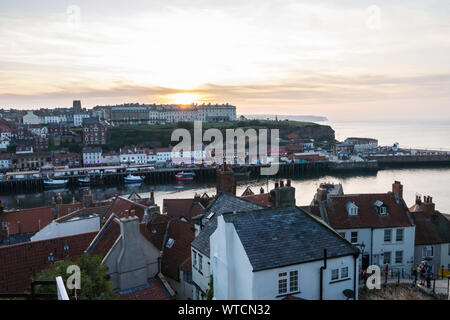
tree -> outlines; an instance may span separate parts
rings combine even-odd
[[[81,274],[81,288],[76,291],[76,298],[79,300],[113,300],[119,298],[118,294],[114,293],[112,285],[112,281],[108,278],[107,271],[107,265],[101,264],[102,258],[99,256],[93,256],[85,254],[74,261],[67,260],[57,261],[49,268],[41,271],[34,280],[54,280],[60,275],[66,285],[67,279],[72,275],[67,273],[67,268],[71,265],[76,265],[80,268]],[[56,286],[36,286],[36,293],[56,293]],[[75,299],[75,289],[71,290],[67,288],[66,289],[71,299]]]

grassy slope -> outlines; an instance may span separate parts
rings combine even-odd
[[[121,127],[114,127],[109,129],[110,139],[109,137],[108,149],[115,150],[125,146],[136,145],[151,147],[157,147],[169,145],[173,130],[181,127],[192,131],[193,123],[183,123],[178,125],[157,125],[143,126]],[[221,130],[241,128],[246,129],[250,128],[257,129],[265,128],[270,129],[290,129],[294,130],[310,126],[317,126],[317,124],[308,122],[286,121],[251,120],[247,121],[224,122],[216,123],[203,123],[203,130],[214,128]]]

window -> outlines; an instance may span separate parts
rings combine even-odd
[[[202,255],[198,254],[199,267],[198,269],[200,273],[202,270]]]
[[[380,215],[387,215],[387,208],[384,206],[383,206],[379,208],[379,211]]]
[[[351,243],[353,243],[353,244],[358,242],[358,233],[356,230],[355,232],[351,232]]]
[[[341,278],[343,279],[348,278],[348,267],[345,267],[341,268]]]
[[[340,279],[339,278],[339,269],[332,269],[331,272],[331,279],[332,281]]]
[[[384,252],[383,263],[384,264],[388,263],[389,265],[391,262],[391,252]]]
[[[390,229],[385,229],[384,232],[384,242],[391,242],[392,234],[392,230]]]
[[[396,251],[395,256],[395,263],[397,264],[401,264],[403,261],[403,251]]]
[[[423,258],[428,257],[433,257],[434,255],[434,247],[432,246],[425,246],[423,249]]]
[[[353,206],[349,208],[349,214],[350,216],[354,216],[358,215],[358,207],[354,206]]]
[[[396,232],[396,241],[398,242],[402,242],[404,239],[404,229],[397,229]]]
[[[194,250],[193,253],[193,265],[195,269],[197,266],[197,254]]]
[[[192,273],[187,271],[183,270],[183,277],[184,281],[190,284],[192,283]]]
[[[290,292],[294,292],[298,291],[298,271],[291,271],[290,274]]]
[[[285,272],[283,273],[279,273],[278,288],[278,290],[279,294],[286,294],[287,292],[287,273]]]

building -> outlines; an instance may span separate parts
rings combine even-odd
[[[73,100],[73,105],[72,110],[74,114],[77,113],[81,112],[82,110],[81,101],[79,100]]]
[[[349,144],[353,146],[354,152],[365,152],[379,148],[378,147],[378,140],[370,138],[369,138],[348,137],[345,141],[346,144]]]
[[[96,118],[84,118],[82,123],[83,133],[83,145],[90,145],[94,146],[99,145],[105,145],[107,140],[107,126]]]
[[[243,211],[243,212],[261,209],[265,209],[265,206],[253,203],[253,202],[239,198],[234,195],[220,191],[215,197],[205,211],[203,218],[201,218],[196,226],[197,230],[196,236],[191,245],[192,249],[192,279],[194,287],[194,292],[193,296],[195,300],[201,300],[205,299],[209,286],[211,273],[210,254],[210,237],[216,229],[218,217],[224,213],[236,211],[237,212]]]
[[[312,300],[343,300],[351,298],[357,299],[358,291],[358,262],[359,250],[337,234],[336,232],[307,213],[293,206],[272,208],[239,213],[231,212],[218,217],[217,228],[211,236],[210,247],[214,289],[214,299],[223,300],[279,300],[288,298]],[[278,189],[282,198],[284,191],[288,191],[288,186]]]
[[[8,169],[12,167],[12,155],[8,153],[6,154],[0,154],[0,169]]]
[[[94,107],[94,113],[100,117],[100,119],[106,120],[113,125],[131,125],[154,124],[161,124],[176,123],[182,121],[202,121],[206,122],[229,121],[236,121],[236,107],[228,104],[205,104],[199,105],[195,104],[191,105],[167,105],[145,104],[136,104],[127,104],[112,106],[100,106]]]
[[[354,245],[360,248],[362,252],[362,265],[364,269],[371,265],[377,265],[383,267],[387,262],[394,273],[400,272],[405,276],[410,273],[414,265],[414,250],[415,228],[413,219],[403,199],[403,186],[397,181],[393,184],[392,192],[367,194],[349,194],[337,195],[327,194],[326,189],[321,191],[315,198],[318,204],[311,206],[310,211],[338,232],[344,238]]]
[[[85,147],[82,149],[83,165],[86,166],[94,166],[101,165],[103,160],[102,155],[102,148],[100,147]]]
[[[68,135],[71,133],[70,128],[70,126],[66,123],[62,122],[58,122],[60,123],[50,123],[47,125],[46,126],[48,131],[48,135],[51,136],[57,136]]]
[[[52,159],[51,152],[42,151],[38,152],[33,152],[32,147],[28,146],[26,150],[19,149],[19,153],[16,152],[16,154],[13,158],[13,168],[18,169],[38,169],[48,164],[52,164]]]
[[[147,164],[156,162],[156,157],[155,153],[151,150],[147,148],[130,147],[128,148],[124,148],[120,149],[120,163],[125,164]]]
[[[91,116],[87,113],[74,113],[73,116],[73,126],[76,127],[81,127],[83,123],[83,119],[91,118],[89,117]]]
[[[188,199],[163,199],[163,214],[169,217],[187,222],[192,220],[196,218],[204,213],[205,209],[204,205],[202,203],[200,196],[196,195],[194,198]]]
[[[415,204],[410,209],[416,227],[415,236],[415,266],[417,266],[425,259],[431,259],[429,262],[432,268],[432,272],[436,275],[442,275],[442,269],[444,269],[446,275],[450,275],[450,221],[447,216],[436,210],[431,196],[425,196],[422,201],[422,196],[417,196]]]
[[[155,149],[156,157],[156,162],[159,163],[164,163],[171,162],[172,158],[172,148],[170,147],[168,148],[157,148]]]
[[[102,161],[104,165],[108,165],[112,166],[116,165],[120,165],[120,154],[116,152],[109,152],[107,153],[103,153],[102,156]]]
[[[22,118],[22,123],[25,124],[34,125],[38,125],[42,123],[41,118],[38,114],[37,116],[33,111],[27,111],[26,116],[25,114]]]
[[[53,166],[58,166],[79,167],[81,165],[80,156],[78,153],[62,153],[58,154],[54,154],[53,159]]]

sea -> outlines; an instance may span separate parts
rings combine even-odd
[[[444,213],[450,213],[450,166],[438,168],[416,168],[384,169],[374,173],[356,173],[352,174],[320,175],[293,180],[292,184],[296,189],[296,197],[297,205],[309,205],[320,182],[327,182],[342,183],[345,193],[377,193],[390,191],[395,180],[401,181],[404,186],[404,196],[406,203],[411,207],[414,203],[416,195],[427,195],[432,196],[438,210]],[[335,130],[336,138],[341,141],[348,137],[369,137],[378,139],[380,145],[391,145],[397,142],[402,148],[442,150],[450,151],[450,120],[404,121],[395,121],[391,120],[381,121],[329,121],[317,123],[329,125]],[[154,190],[156,203],[161,206],[164,198],[192,198],[195,193],[200,194],[206,193],[210,195],[215,194],[215,186],[213,181],[207,184],[193,183],[161,185],[130,185],[114,187],[92,188],[94,199],[99,200],[109,199],[117,195],[128,195],[134,191],[144,197],[148,197],[151,190]],[[81,196],[81,190],[47,190],[42,192],[30,194],[0,195],[6,209],[13,209],[26,208],[50,205],[54,196],[61,192],[64,202],[79,200]],[[242,180],[238,182],[237,195],[241,194],[248,185],[254,192],[258,192],[261,187],[265,190],[273,188],[275,180],[263,178],[257,181],[250,181]]]

